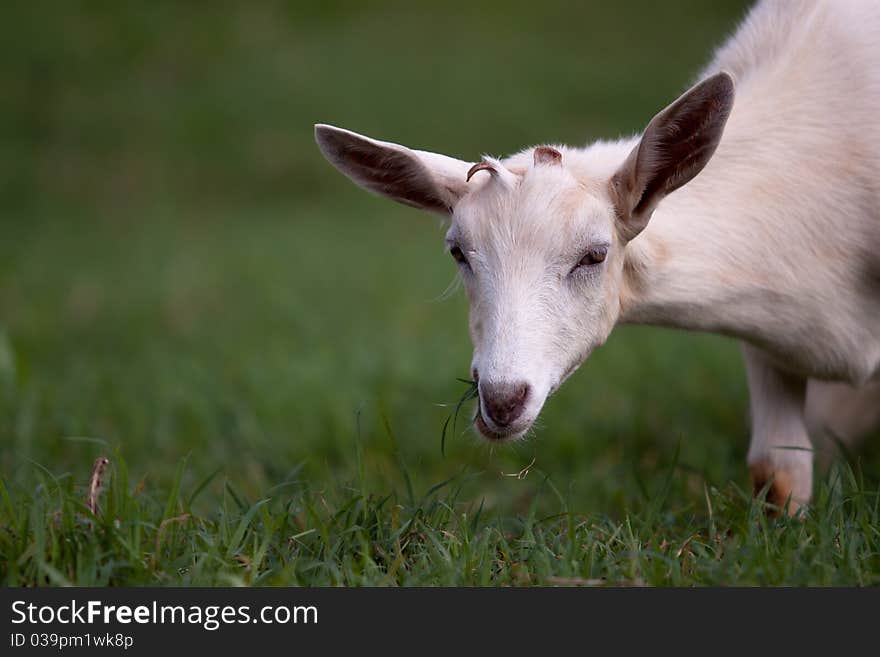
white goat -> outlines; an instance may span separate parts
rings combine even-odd
[[[360,186],[393,199],[452,218],[446,241],[458,265],[471,303],[470,330],[474,346],[472,372],[480,387],[476,426],[490,441],[521,437],[534,422],[547,398],[622,321],[722,333],[742,340],[752,407],[752,436],[748,460],[756,491],[769,484],[768,500],[793,511],[811,498],[813,461],[807,426],[851,439],[880,420],[880,5],[872,0],[764,2],[757,4],[692,88],[652,119],[640,137],[579,148],[540,146],[499,161],[487,158],[475,165],[441,155],[413,150],[326,125],[315,126],[316,140],[327,159]]]

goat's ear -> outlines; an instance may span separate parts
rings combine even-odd
[[[354,182],[367,190],[411,206],[445,215],[449,213],[467,189],[466,177],[470,165],[462,161],[439,154],[413,150],[396,144],[375,140],[353,132],[319,123],[315,128],[315,139],[321,151],[328,161]]]
[[[652,119],[645,130],[641,139],[611,181],[611,192],[621,224],[621,234],[629,241],[644,229],[657,204],[663,197],[693,179],[708,163],[719,143],[734,101],[734,84],[730,75],[723,71],[697,84]]]

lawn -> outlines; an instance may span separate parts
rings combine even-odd
[[[470,360],[465,304],[436,219],[359,192],[323,161],[312,141],[312,123],[331,122],[382,138],[472,159],[542,142],[576,142],[634,132],[683,88],[743,13],[743,2],[686,2],[566,7],[566,3],[448,3],[426,10],[411,3],[217,4],[212,12],[173,5],[122,3],[97,8],[65,3],[46,13],[36,2],[8,9],[0,31],[0,227],[0,582],[6,585],[628,585],[880,584],[880,451],[874,445],[818,478],[815,502],[804,519],[770,519],[752,498],[745,467],[748,431],[746,389],[737,344],[721,337],[622,327],[548,403],[535,437],[512,447],[490,448],[469,429],[469,406],[442,432],[463,391]],[[110,458],[97,516],[85,503],[92,464],[100,455]]]

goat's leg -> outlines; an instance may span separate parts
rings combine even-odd
[[[767,501],[780,508],[787,506],[790,514],[809,502],[812,492],[813,456],[805,419],[806,379],[785,372],[772,365],[764,353],[748,345],[744,345],[743,350],[745,360],[751,404],[752,431],[748,462],[756,495],[768,484]]]

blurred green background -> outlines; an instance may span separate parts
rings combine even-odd
[[[441,298],[456,272],[442,245],[443,227],[432,217],[364,194],[324,162],[313,142],[312,124],[325,121],[391,141],[474,160],[482,153],[505,154],[539,142],[580,143],[634,132],[684,88],[742,16],[746,2],[544,2],[81,3],[7,3],[0,26],[0,222],[0,463],[5,478],[25,480],[33,461],[86,482],[93,457],[112,447],[124,455],[134,482],[145,476],[147,488],[167,485],[179,460],[188,455],[187,486],[217,468],[252,496],[268,489],[297,467],[312,489],[332,488],[357,476],[356,444],[362,447],[366,478],[378,492],[401,484],[400,469],[382,418],[386,416],[414,484],[420,491],[466,468],[470,495],[502,513],[517,511],[534,493],[542,474],[521,480],[509,476],[532,461],[580,511],[615,515],[657,487],[679,441],[686,488],[701,500],[703,485],[746,484],[746,393],[737,345],[722,338],[622,327],[547,405],[537,438],[515,447],[490,449],[460,427],[440,455],[441,429],[471,362],[463,294]]]

